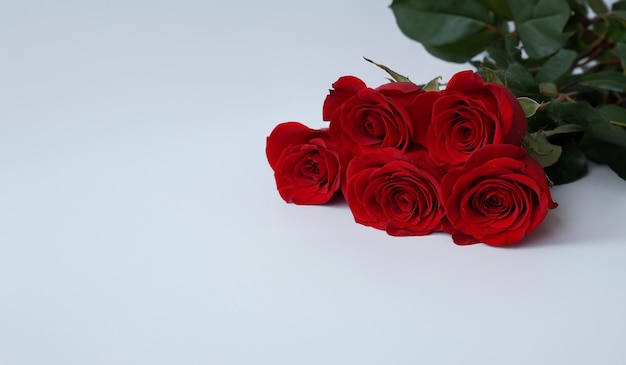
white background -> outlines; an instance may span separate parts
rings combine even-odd
[[[264,152],[265,138],[280,121],[299,120],[313,127],[321,127],[321,105],[329,87],[340,75],[355,74],[372,86],[385,82],[385,73],[362,60],[364,55],[422,82],[471,67],[439,62],[399,32],[386,1],[365,0],[267,1],[52,1],[2,0],[0,16],[0,365],[77,364],[290,364],[620,364],[626,357],[626,245],[625,241],[626,183],[604,166],[592,166],[588,178],[553,190],[554,199],[561,205],[519,247],[506,249],[477,245],[459,248],[444,233],[418,238],[392,238],[382,232],[355,224],[346,205],[305,207],[286,204],[279,198]]]

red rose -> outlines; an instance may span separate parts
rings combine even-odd
[[[327,202],[341,189],[342,177],[348,161],[348,152],[339,148],[330,140],[327,129],[313,130],[297,122],[287,122],[277,125],[267,138],[266,149],[267,159],[274,172],[277,188],[282,198],[287,202],[292,202],[296,204],[322,204]]]
[[[446,87],[446,91],[458,91],[470,97],[477,102],[484,104],[487,109],[494,112],[500,122],[499,128],[502,134],[502,143],[519,145],[526,134],[527,128],[527,121],[523,110],[516,97],[509,88],[497,83],[486,83],[480,75],[471,71],[464,71],[456,74],[452,77]]]
[[[524,112],[513,93],[502,85],[494,83],[485,83],[480,75],[471,71],[464,71],[456,74],[452,77],[445,90],[425,97],[417,98],[416,108],[423,108],[428,115],[419,119],[416,139],[428,148],[434,162],[449,169],[462,165],[473,152],[488,144],[511,144],[520,146],[527,129],[527,122]]]
[[[353,96],[363,89],[367,88],[366,84],[358,78],[353,76],[341,76],[336,82],[332,84],[333,89],[329,90],[329,93],[324,101],[322,112],[323,112],[323,120],[330,121],[332,116],[341,106],[345,101]]]
[[[369,88],[360,80],[351,76],[341,78],[333,84],[334,90],[331,90],[324,103],[323,110],[324,120],[330,121],[329,132],[332,138],[339,144],[350,150],[356,155],[362,155],[380,148],[391,147],[405,151],[412,141],[414,124],[407,109],[412,103],[416,95],[424,91],[418,86],[408,82],[396,82],[383,85],[375,89]]]
[[[344,194],[356,222],[368,226],[383,230],[394,236],[425,235],[435,231],[441,231],[444,217],[444,210],[439,197],[439,184],[444,172],[432,163],[424,150],[404,154],[395,148],[385,148],[353,159],[348,166]]]
[[[526,155],[526,150],[516,146],[503,144],[485,146],[473,154],[464,166],[448,172],[442,181],[440,190],[449,224],[444,229],[452,234],[454,242],[461,245],[481,242],[496,246],[508,245],[519,241],[528,233],[532,231],[540,224],[547,214],[548,210],[558,206],[552,200],[544,170],[536,161]]]

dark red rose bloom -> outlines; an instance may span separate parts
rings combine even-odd
[[[444,218],[444,210],[439,195],[439,185],[444,172],[432,162],[425,150],[405,153],[393,148],[384,148],[353,159],[348,166],[344,194],[356,222],[368,226],[383,230],[394,236],[403,236],[426,235],[436,231],[441,231]]]
[[[338,110],[345,101],[353,96],[363,89],[367,88],[366,84],[358,78],[353,76],[341,76],[336,82],[332,84],[333,89],[329,90],[329,93],[324,101],[322,112],[324,121],[330,121],[335,112]]]
[[[405,151],[412,141],[414,133],[414,124],[407,110],[413,102],[414,97],[424,91],[419,86],[408,82],[395,82],[386,84],[374,89],[366,87],[362,81],[352,76],[347,76],[341,78],[333,84],[334,90],[331,90],[324,103],[323,112],[324,120],[330,121],[329,132],[332,138],[340,145],[350,150],[356,155],[361,155],[381,148],[390,147]]]
[[[452,77],[445,90],[417,98],[415,107],[419,116],[415,139],[428,148],[434,162],[449,169],[462,165],[473,152],[488,144],[511,144],[520,146],[527,129],[527,122],[523,110],[513,93],[502,85],[494,83],[485,83],[480,75],[471,71],[462,71]]]
[[[458,91],[470,97],[475,101],[481,103],[489,110],[493,110],[500,122],[499,127],[502,137],[502,143],[520,145],[527,131],[528,126],[526,118],[523,110],[517,99],[510,89],[498,83],[486,83],[479,74],[471,71],[464,71],[456,74],[451,78],[445,89],[449,91]]]
[[[428,134],[433,116],[433,105],[442,95],[444,91],[431,91],[418,94],[409,107],[409,112],[414,123],[414,133],[413,140],[423,147],[429,148],[429,141]]]
[[[338,147],[330,138],[327,129],[313,130],[297,122],[285,122],[275,127],[266,141],[266,154],[269,163],[274,172],[277,188],[281,197],[287,202],[292,202],[296,204],[322,204],[327,202],[340,190],[346,166],[349,161],[349,155],[347,151]]]
[[[510,245],[519,241],[527,234],[531,232],[543,221],[549,209],[556,208],[557,204],[553,202],[544,170],[536,161],[526,155],[526,150],[517,146],[503,144],[484,146],[473,154],[464,166],[448,172],[441,182],[441,194],[449,224],[444,229],[452,234],[454,242],[461,245],[483,242],[489,245],[498,246]]]

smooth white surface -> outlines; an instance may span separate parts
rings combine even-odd
[[[346,205],[307,207],[289,205],[280,200],[264,152],[265,137],[278,122],[297,119],[313,127],[321,126],[321,104],[331,83],[344,73],[357,75],[374,87],[384,81],[385,73],[360,59],[364,55],[423,82],[441,74],[445,79],[467,66],[440,63],[398,32],[387,2],[371,0],[321,0],[296,4],[292,1],[114,1],[110,2],[5,0],[0,7],[0,346],[0,365],[78,364],[619,364],[626,356],[625,228],[626,183],[605,167],[593,165],[588,178],[552,191],[560,206],[519,248],[501,249],[478,245],[459,248],[444,234],[418,238],[394,238],[354,223]]]

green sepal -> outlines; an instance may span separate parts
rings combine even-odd
[[[498,84],[504,85],[504,83],[498,74],[492,69],[488,67],[481,66],[480,68],[479,66],[479,73],[482,75],[485,82],[497,83]]]
[[[388,73],[391,77],[392,79],[389,81],[396,82],[411,82],[408,77],[404,76],[400,74],[381,64],[379,64],[367,58],[363,57],[366,61],[371,63],[382,69]]]
[[[443,79],[441,78],[443,77],[439,76],[437,77],[436,77],[423,86],[422,89],[426,91],[440,91],[440,85],[439,80]]]

